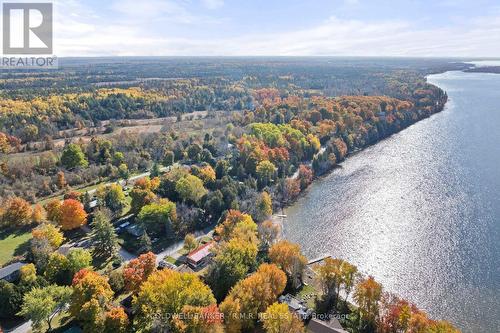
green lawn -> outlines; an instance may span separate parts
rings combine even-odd
[[[24,255],[24,254],[28,248],[31,237],[31,232],[27,231],[18,233],[12,232],[3,231],[0,235],[0,266],[1,266],[10,261],[15,257]]]
[[[174,258],[170,256],[167,256],[163,259],[166,261],[170,263],[178,266],[179,265],[183,263]]]
[[[296,293],[296,296],[300,299],[306,301],[308,307],[311,308],[315,308],[316,304],[315,303],[316,299],[318,296],[318,292],[313,286],[309,285],[303,285],[301,289]]]

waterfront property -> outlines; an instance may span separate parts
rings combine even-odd
[[[308,308],[307,307],[303,301],[289,294],[287,294],[279,297],[279,302],[284,303],[288,305],[290,311],[294,313],[304,321],[309,319],[313,313],[313,310]]]
[[[348,331],[344,330],[341,325],[337,319],[333,317],[328,320],[323,320],[316,318],[311,319],[306,326],[308,332],[313,333],[348,333]]]
[[[307,307],[306,302],[300,299],[289,294],[279,296],[279,302],[286,304],[291,312],[295,314],[304,321],[308,332],[313,333],[348,333],[343,328],[337,318],[330,316],[325,320],[319,318],[315,316],[313,309]]]

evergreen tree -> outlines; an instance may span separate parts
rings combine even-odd
[[[154,164],[150,173],[150,177],[152,178],[159,177],[160,175],[160,168],[158,163],[154,163]]]
[[[150,238],[146,231],[144,232],[140,238],[139,241],[140,246],[140,250],[142,253],[149,252],[152,250],[152,243]]]
[[[94,254],[98,256],[109,258],[117,254],[118,246],[118,238],[115,231],[113,226],[110,221],[109,214],[108,210],[100,210],[95,213],[93,224],[93,231],[91,237],[94,248]]]

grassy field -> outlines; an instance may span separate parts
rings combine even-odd
[[[316,306],[316,298],[319,297],[318,292],[313,286],[309,285],[305,285],[297,292],[296,296],[300,299],[306,301],[308,307],[314,309]]]
[[[0,266],[12,260],[12,258],[17,256],[21,256],[25,253],[28,248],[31,237],[31,231],[25,231],[17,233],[14,232],[8,233],[5,231],[0,234]]]

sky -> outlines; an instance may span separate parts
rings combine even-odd
[[[54,25],[54,53],[59,56],[396,56],[457,57],[500,57],[500,2],[482,0],[468,1],[462,0],[424,1],[406,0],[248,0],[244,1],[232,0],[55,0]]]

